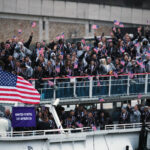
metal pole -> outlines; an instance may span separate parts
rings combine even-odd
[[[60,121],[54,106],[52,105],[49,106],[50,112],[51,112],[53,116],[58,129],[60,129],[60,132],[63,133],[64,133],[63,128]]]
[[[147,94],[148,84],[148,74],[146,74],[145,77],[145,94]]]
[[[111,96],[111,75],[109,78],[109,91],[108,95]]]
[[[93,77],[90,77],[90,82],[89,87],[90,85],[89,90],[89,97],[92,98],[92,94],[93,82]]]
[[[128,74],[128,78],[127,87],[127,95],[129,95],[130,82],[130,79]]]

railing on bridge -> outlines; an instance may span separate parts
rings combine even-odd
[[[47,100],[58,98],[63,99],[71,99],[69,100],[76,98],[87,98],[100,97],[98,98],[104,97],[119,96],[123,96],[138,95],[139,93],[143,95],[149,93],[150,93],[150,74],[146,73],[147,74],[142,73],[144,74],[134,74],[132,79],[131,77],[132,76],[127,74],[123,75],[119,75],[118,77],[106,75],[107,76],[88,76],[80,77],[82,76],[76,77],[56,78],[51,78],[40,80],[32,80],[32,82],[35,86],[36,89],[40,92],[42,101]],[[50,86],[48,82],[48,81],[51,81]],[[54,82],[54,86],[52,85]]]

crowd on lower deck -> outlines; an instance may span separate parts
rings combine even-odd
[[[138,104],[133,107],[129,104],[126,106],[122,106],[122,108],[119,108],[115,110],[113,110],[113,112],[102,109],[98,109],[94,106],[90,107],[90,108],[83,105],[76,105],[75,110],[65,111],[64,107],[60,106],[56,106],[56,110],[62,126],[64,128],[74,128],[72,129],[78,128],[89,127],[94,130],[101,130],[105,129],[105,125],[118,124],[138,123],[143,122],[150,122],[150,106],[146,106],[144,105]],[[36,111],[36,127],[26,128],[21,127],[17,128],[14,128],[14,131],[33,130],[46,130],[55,129],[59,128],[56,125],[55,121],[51,112],[50,112],[48,107],[43,106],[35,107]],[[11,118],[11,113],[9,109],[5,109],[5,113],[0,112],[0,118],[4,118],[9,121],[9,126],[11,126],[12,116]]]

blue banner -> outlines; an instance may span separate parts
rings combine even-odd
[[[33,107],[13,107],[12,112],[12,127],[36,127],[36,115],[35,108]]]

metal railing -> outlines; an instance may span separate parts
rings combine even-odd
[[[62,134],[60,133],[67,134],[83,132],[97,131],[99,130],[94,130],[93,128],[89,127],[84,127],[82,128],[78,128],[72,129],[74,128],[64,129],[60,129],[44,130],[39,130],[27,131],[9,132],[3,133],[5,132],[0,132],[1,137],[6,138],[11,137],[9,138],[18,137],[33,137],[44,136],[56,134]],[[133,129],[140,128],[142,127],[142,123],[133,123],[131,124],[118,124],[106,125],[104,130],[102,131],[112,130],[116,131],[118,130],[122,130]],[[150,127],[150,122],[148,122],[147,121],[146,125],[149,129]]]
[[[142,127],[142,123],[134,123],[130,124],[119,124],[107,125],[105,126],[105,130],[117,130],[121,129],[126,130],[126,129],[130,129],[134,128],[132,129],[137,128],[141,128]],[[146,126],[150,128],[150,122],[148,122],[144,124],[146,125]]]
[[[78,128],[72,129],[74,128],[64,129],[60,129],[44,130],[40,130],[24,131],[18,131],[4,132],[0,132],[0,137],[24,137],[31,136],[29,137],[45,136],[55,134],[62,134],[60,133],[66,134],[70,134],[76,132],[86,132],[88,129],[88,131],[92,128],[88,127],[84,127],[82,128]]]
[[[40,82],[37,80],[32,80],[32,83],[35,87],[40,92],[42,101],[47,100],[58,98],[62,99],[66,99],[66,98],[71,100],[77,98],[84,98],[102,97],[121,96],[138,95],[139,93],[143,95],[150,93],[150,74],[146,73],[147,74],[142,73],[144,74],[134,74],[132,79],[128,74],[124,75],[119,75],[118,77],[106,75],[107,76],[92,76],[76,77],[58,78],[54,78],[44,79]],[[48,81],[51,81],[54,85],[49,86]]]

